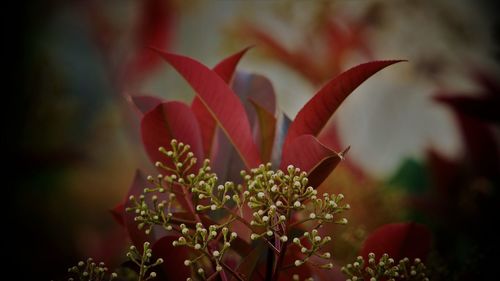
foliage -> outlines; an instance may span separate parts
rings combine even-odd
[[[236,65],[248,48],[229,57],[211,69],[190,58],[157,50],[160,56],[177,70],[193,88],[197,95],[191,106],[175,101],[166,101],[153,97],[132,97],[141,115],[141,133],[146,152],[159,171],[158,175],[145,177],[138,171],[130,190],[127,200],[113,210],[118,221],[125,226],[134,245],[127,256],[138,266],[138,279],[142,281],[154,278],[156,273],[146,274],[152,266],[162,265],[163,277],[168,280],[186,279],[191,280],[290,280],[309,279],[338,280],[340,276],[321,273],[325,270],[339,270],[333,260],[333,254],[323,248],[333,240],[327,224],[347,224],[344,212],[350,209],[350,205],[344,202],[344,196],[327,190],[320,195],[317,188],[345,156],[348,148],[339,153],[327,145],[329,132],[328,121],[342,102],[364,81],[380,70],[399,61],[374,61],[354,67],[326,83],[300,111],[293,122],[276,109],[274,93],[270,82],[261,76],[248,74],[235,74]],[[408,233],[413,224],[403,224],[383,231],[409,241],[421,239]],[[411,274],[407,276],[401,272],[407,268],[407,260],[403,258],[398,270],[389,270],[391,274],[400,273],[398,280],[414,280]],[[387,248],[396,251],[404,246],[388,242]],[[352,279],[360,272],[345,271]],[[417,258],[425,258],[426,251],[418,251]],[[370,259],[365,271],[374,270]],[[417,266],[419,277],[423,267],[417,264],[409,266]],[[149,264],[153,255],[158,258],[155,263]],[[424,234],[424,246],[430,241]],[[379,241],[380,237],[374,236],[371,241]],[[383,277],[373,273],[372,278]],[[363,250],[370,249],[369,242]]]

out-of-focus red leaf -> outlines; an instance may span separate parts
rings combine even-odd
[[[208,157],[210,156],[214,140],[216,127],[216,121],[210,112],[203,103],[200,98],[196,96],[191,104],[191,108],[197,119],[200,125],[202,137],[204,153]],[[228,85],[231,81],[234,75],[237,65],[242,57],[251,47],[248,47],[226,58],[217,64],[213,69]]]
[[[465,96],[437,96],[435,99],[440,102],[444,103],[448,105],[456,111],[473,118],[477,118],[478,119],[486,122],[490,122],[500,124],[500,97],[488,96],[475,97]]]
[[[362,83],[370,77],[382,69],[397,62],[401,62],[403,60],[391,60],[387,61],[374,61],[356,66],[342,73],[335,78],[331,80],[319,90],[299,112],[291,125],[287,135],[283,149],[287,150],[291,142],[296,138],[302,135],[309,134],[316,136],[320,134],[330,118],[345,99]]]
[[[323,76],[322,69],[318,68],[310,58],[306,52],[300,50],[298,51],[289,51],[280,41],[275,39],[276,37],[263,30],[256,28],[252,25],[248,25],[241,31],[248,36],[254,38],[263,46],[270,56],[275,57],[281,62],[289,66],[307,78],[315,84],[323,82]]]
[[[184,261],[195,257],[195,253],[189,248],[184,246],[180,246],[174,247],[171,242],[178,240],[173,236],[165,236],[157,241],[153,244],[152,249],[155,258],[162,258],[164,261],[161,266],[164,272],[165,277],[170,281],[185,280],[191,275],[191,268],[184,265]]]
[[[110,210],[110,212],[117,223],[123,226],[125,226],[124,220],[123,216],[125,211],[125,206],[123,202],[118,204],[114,207],[114,208]]]
[[[294,139],[287,150],[283,151],[282,161],[280,167],[282,169],[286,169],[288,165],[293,165],[309,173],[310,184],[313,186],[318,186],[330,173],[342,159],[342,155],[330,149],[322,144],[312,135],[304,135]]]
[[[255,109],[257,114],[260,134],[259,139],[260,154],[262,161],[266,163],[271,160],[272,151],[274,143],[276,123],[276,119],[273,113],[270,112],[257,103],[252,100],[250,100]]]
[[[174,7],[171,1],[167,0],[142,0],[139,8],[141,12],[137,26],[135,36],[136,50],[126,68],[125,80],[136,80],[142,78],[159,65],[160,60],[156,54],[147,48],[151,46],[155,46],[162,49],[166,49],[170,46],[173,35],[174,27],[174,17],[175,19]]]
[[[483,122],[457,112],[458,121],[465,141],[466,149],[466,160],[469,164],[476,175],[480,176],[484,176],[488,178],[494,178],[498,177],[500,170],[500,148],[495,133],[492,128]]]
[[[199,160],[204,159],[203,149],[202,148],[200,128],[194,115],[188,106],[183,103],[175,101],[163,103],[157,106],[152,110],[146,113],[141,120],[141,131],[143,143],[147,153],[153,163],[160,161],[169,166],[173,165],[166,156],[157,149],[160,147],[170,148],[170,141],[175,138],[179,141],[191,145],[191,150]],[[198,161],[193,169],[196,171],[202,161]]]
[[[160,55],[182,75],[195,91],[198,96],[209,110],[212,115],[217,121],[236,149],[247,167],[249,168],[257,166],[261,163],[257,147],[253,141],[249,122],[243,106],[237,97],[225,82],[214,72],[202,64],[190,58],[183,56],[165,52],[155,49]]]
[[[370,252],[375,253],[376,257],[380,257],[385,253],[386,253],[397,261],[406,257],[410,259],[418,258],[425,260],[430,250],[431,244],[431,234],[429,230],[426,226],[412,222],[408,223],[401,223],[387,224],[375,230],[365,241],[361,251],[361,254],[366,260]]]
[[[130,100],[133,105],[143,114],[144,114],[153,109],[164,101],[163,99],[153,96],[145,95],[141,95],[139,96],[130,96]]]

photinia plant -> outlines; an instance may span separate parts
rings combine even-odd
[[[164,280],[346,280],[333,261],[333,254],[323,249],[332,239],[332,234],[322,232],[323,226],[330,224],[347,224],[344,212],[350,209],[342,194],[335,194],[328,190],[318,193],[318,187],[344,157],[348,149],[338,153],[327,145],[330,128],[325,125],[344,100],[364,81],[382,69],[401,60],[374,61],[354,67],[326,83],[299,112],[293,122],[277,109],[272,84],[263,76],[235,72],[236,66],[248,48],[225,59],[211,69],[191,58],[153,49],[189,83],[197,94],[190,106],[179,101],[167,101],[151,96],[136,96],[131,99],[141,113],[141,132],[145,150],[159,172],[156,176],[146,176],[138,170],[125,201],[112,211],[116,218],[126,228],[133,244],[127,255],[132,262],[136,280],[146,280],[157,278]],[[352,280],[426,280],[425,271],[422,261],[428,251],[430,239],[423,226],[411,224],[388,225],[368,238],[360,256],[355,262],[342,268],[342,272]],[[91,268],[92,262],[82,263],[72,271],[82,275],[82,268]],[[162,269],[152,271],[155,266]]]

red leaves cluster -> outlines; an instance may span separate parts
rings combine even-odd
[[[160,146],[168,148],[172,139],[176,139],[191,146],[191,150],[198,159],[211,158],[214,170],[218,173],[221,180],[234,180],[234,174],[245,168],[253,168],[264,162],[271,161],[275,167],[285,168],[290,164],[307,171],[312,185],[318,186],[331,172],[343,157],[343,153],[338,153],[328,146],[329,128],[326,124],[339,106],[360,84],[380,70],[399,61],[375,61],[357,66],[341,74],[324,85],[300,111],[295,119],[291,121],[276,109],[276,99],[270,82],[262,76],[251,74],[235,74],[236,66],[248,48],[223,60],[212,69],[191,58],[154,49],[155,51],[185,79],[196,92],[196,96],[190,106],[177,101],[166,101],[150,96],[136,96],[131,99],[142,114],[141,127],[142,140],[147,153],[152,162],[160,161],[169,164],[165,156],[157,151]],[[132,215],[124,213],[121,218],[134,244],[139,245],[146,238],[135,226]],[[139,171],[128,195],[134,195],[146,185],[144,176]],[[168,234],[154,232],[152,239],[158,243],[155,247],[163,248],[168,247]],[[244,240],[239,240],[240,248],[246,248],[240,255],[252,255],[249,245]],[[123,212],[124,203],[115,209],[115,213]],[[255,267],[254,262],[249,262],[249,267]]]

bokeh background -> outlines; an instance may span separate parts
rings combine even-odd
[[[361,86],[334,116],[339,132],[339,146],[352,145],[348,156],[351,164],[338,168],[327,181],[336,189],[350,197],[353,210],[351,226],[339,238],[347,245],[338,249],[340,263],[351,258],[368,232],[383,223],[412,219],[429,225],[435,234],[433,258],[443,280],[473,280],[473,272],[484,272],[494,239],[489,228],[497,210],[499,142],[498,115],[465,122],[450,105],[436,100],[436,96],[497,97],[491,102],[480,103],[470,114],[475,117],[482,112],[494,112],[499,99],[499,26],[496,0],[383,1],[379,0],[333,1],[248,1],[115,0],[61,1],[35,1],[23,8],[25,17],[22,35],[21,83],[15,92],[8,150],[15,177],[9,187],[15,194],[15,235],[22,246],[15,251],[15,263],[21,264],[28,279],[61,280],[67,268],[82,258],[90,256],[113,265],[120,264],[127,240],[125,232],[113,220],[108,210],[125,197],[136,168],[150,169],[138,135],[138,115],[129,102],[129,95],[154,94],[169,99],[190,101],[194,94],[183,79],[146,48],[153,46],[193,57],[210,66],[226,56],[249,45],[256,45],[242,60],[239,69],[265,75],[273,82],[280,107],[291,118],[324,82],[353,65],[375,59],[405,59],[409,61],[381,72]]]

